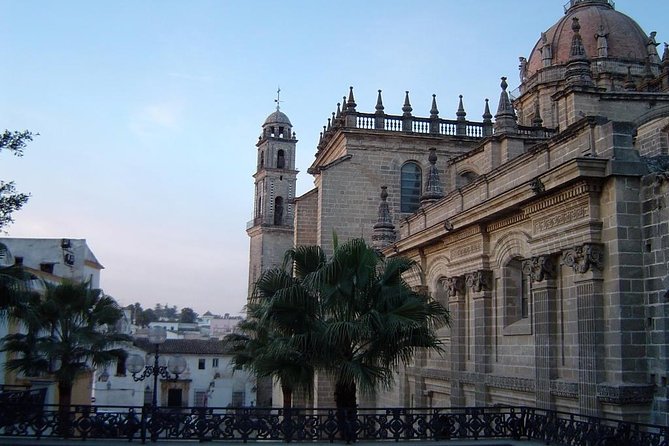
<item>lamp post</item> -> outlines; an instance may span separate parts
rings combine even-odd
[[[160,346],[166,341],[167,333],[164,327],[155,326],[150,328],[148,334],[149,342],[155,346],[154,358],[153,365],[145,364],[144,357],[137,354],[130,355],[126,362],[126,367],[130,371],[135,382],[142,381],[147,378],[153,376],[152,412],[155,412],[157,405],[157,391],[158,375],[165,379],[178,379],[178,376],[184,372],[186,368],[186,362],[184,358],[180,356],[174,356],[169,359],[167,366],[159,365],[160,351]]]

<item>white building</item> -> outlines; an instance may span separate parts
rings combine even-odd
[[[55,239],[0,237],[0,250],[4,266],[11,264],[22,265],[26,271],[47,282],[56,284],[66,280],[70,280],[78,282],[89,281],[93,288],[100,288],[100,274],[103,267],[87,244],[86,239],[53,238]],[[72,395],[72,401],[76,404],[85,404],[89,402],[91,374],[86,374],[78,379],[75,383]],[[19,378],[13,373],[6,373],[4,367],[6,356],[4,352],[0,352],[0,384],[25,385],[29,382]],[[29,384],[33,387],[38,386],[48,386],[46,403],[55,403],[55,386],[52,381],[31,379]],[[4,319],[0,321],[0,339],[9,333],[10,324]]]
[[[157,389],[158,395],[157,400],[160,407],[187,407],[196,406],[219,407],[235,407],[255,405],[256,382],[254,377],[245,371],[239,370],[234,371],[230,364],[231,356],[220,341],[193,339],[168,339],[160,347],[160,365],[167,365],[170,357],[181,356],[186,360],[186,371],[176,379],[165,379],[159,377]],[[139,406],[152,402],[153,376],[136,382],[123,363],[114,365],[96,371],[93,387],[94,404],[100,406],[118,405]],[[153,365],[155,348],[146,338],[137,338],[128,353],[137,353],[145,357],[146,364]]]
[[[88,246],[85,239],[18,238],[0,237],[0,243],[4,244],[13,255],[17,265],[22,265],[28,271],[49,282],[58,283],[65,279],[79,282],[88,281],[93,288],[100,288],[100,272],[104,268]]]

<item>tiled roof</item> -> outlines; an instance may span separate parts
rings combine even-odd
[[[160,352],[165,354],[200,355],[224,355],[229,353],[223,342],[219,340],[183,339],[168,339],[160,347]],[[137,338],[133,341],[135,346],[147,352],[153,352],[155,349],[154,345],[149,342],[147,338]]]

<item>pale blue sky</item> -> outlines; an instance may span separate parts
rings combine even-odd
[[[469,119],[480,120],[484,98],[489,97],[494,114],[499,94],[499,76],[508,75],[512,89],[518,85],[518,56],[528,56],[539,35],[562,16],[564,0],[394,1],[231,1],[181,0],[74,1],[0,0],[0,127],[16,130],[27,129],[41,133],[21,158],[0,154],[0,178],[15,180],[19,189],[33,196],[8,229],[8,236],[85,238],[104,267],[101,286],[124,305],[138,301],[148,308],[158,302],[192,307],[198,312],[239,313],[246,298],[249,241],[244,229],[252,214],[256,143],[264,117],[273,111],[277,85],[281,85],[282,110],[290,117],[298,138],[298,194],[310,190],[313,181],[306,171],[313,157],[320,129],[352,84],[359,110],[373,112],[378,88],[383,90],[385,112],[400,115],[405,90],[409,90],[415,116],[429,116],[431,94],[436,93],[441,117],[454,118],[459,94],[463,94]],[[658,31],[658,42],[668,40],[669,2],[662,0],[617,0],[616,8],[636,19],[646,32]]]

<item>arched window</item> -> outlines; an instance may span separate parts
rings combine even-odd
[[[285,167],[285,155],[283,150],[278,150],[277,155],[277,162],[276,167],[280,169],[286,168]]]
[[[456,187],[459,188],[463,187],[472,182],[478,178],[478,176],[476,173],[469,171],[465,171],[460,173],[459,173],[456,178]]]
[[[261,169],[262,168],[264,167],[264,151],[261,151],[260,156],[260,161],[259,165]]]
[[[400,212],[415,212],[418,208],[420,204],[420,198],[422,187],[422,177],[421,170],[418,164],[414,162],[406,162],[401,169],[401,199]]]
[[[504,281],[505,325],[509,325],[522,319],[529,318],[530,279],[529,276],[522,273],[522,261],[519,259],[511,259],[506,265],[504,269]]]
[[[276,197],[274,205],[274,225],[282,225],[283,223],[283,211],[284,213],[283,204],[283,198],[281,197]]]

